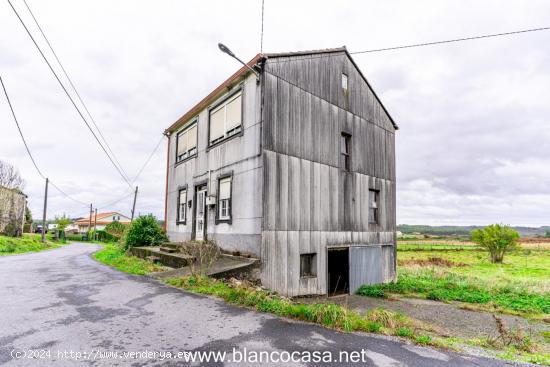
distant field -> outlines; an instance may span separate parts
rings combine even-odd
[[[548,318],[550,314],[550,241],[538,239],[522,239],[520,249],[506,254],[502,264],[490,263],[488,254],[473,243],[453,240],[414,240],[398,241],[397,261],[398,265],[398,282],[380,285],[363,286],[358,293],[368,296],[385,297],[390,293],[398,293],[440,301],[459,301],[512,313],[516,312],[534,317]]]
[[[435,249],[433,250],[442,249],[451,249],[462,248],[467,249],[476,248],[478,245],[470,241],[451,239],[445,239],[419,238],[417,239],[398,239],[397,243],[399,249],[407,250],[408,249]],[[550,250],[550,238],[522,238],[520,241],[520,245],[522,249],[543,250]]]

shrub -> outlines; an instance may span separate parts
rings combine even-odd
[[[105,226],[105,232],[108,232],[107,233],[118,240],[119,239],[123,236],[128,227],[128,226],[123,224],[118,221],[114,221]]]
[[[479,229],[472,231],[472,240],[490,253],[490,259],[492,263],[502,263],[505,253],[516,248],[519,237],[519,233],[508,226],[508,225],[494,224],[481,229]]]
[[[153,246],[158,245],[168,240],[164,231],[159,225],[156,219],[153,215],[139,216],[130,226],[123,239],[123,246],[125,250],[131,247],[146,246]]]
[[[118,238],[103,230],[98,230],[96,233],[96,239],[102,242],[117,242],[118,240]]]
[[[215,242],[211,240],[205,241],[185,241],[181,247],[181,252],[192,257],[195,261],[192,261],[190,266],[191,274],[195,276],[198,275],[206,275],[221,253],[220,249]]]

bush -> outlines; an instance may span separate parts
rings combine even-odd
[[[66,240],[69,241],[83,241],[83,235],[79,234],[69,234],[67,235],[66,236]]]
[[[123,224],[118,221],[114,221],[105,226],[105,232],[106,232],[114,238],[119,239],[123,236],[128,226]]]
[[[206,275],[214,263],[221,254],[221,250],[214,241],[210,240],[205,241],[188,241],[183,243],[181,247],[181,252],[191,257],[195,260],[191,262],[190,268],[192,276],[202,275]]]
[[[488,251],[490,255],[490,259],[492,263],[502,263],[504,254],[509,251],[518,247],[517,243],[520,236],[518,232],[512,229],[508,225],[494,224],[481,229],[479,229],[472,231],[472,240],[483,248]]]
[[[168,240],[164,231],[159,225],[156,219],[153,215],[139,216],[130,226],[123,239],[123,246],[126,250],[132,247],[145,246],[152,246],[159,245]]]
[[[98,230],[96,233],[96,239],[102,242],[117,242],[118,240],[118,238],[107,232],[103,230]]]

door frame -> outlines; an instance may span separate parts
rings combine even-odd
[[[200,182],[202,183],[195,184],[194,187],[193,201],[194,201],[193,209],[192,234],[192,239],[196,241],[196,227],[197,215],[198,203],[197,199],[198,195],[198,191],[204,189],[205,193],[204,210],[203,241],[207,239],[207,222],[208,224],[207,215],[208,215],[207,210],[206,199],[208,191],[207,182]]]
[[[343,294],[350,294],[350,290],[351,288],[349,284],[350,272],[351,268],[350,267],[351,257],[350,259],[351,253],[351,246],[347,245],[336,245],[332,246],[327,246],[325,250],[326,254],[325,258],[326,290],[327,297],[331,297],[330,289],[329,268],[328,264],[329,264],[329,251],[347,250],[348,254],[348,276],[347,293]]]

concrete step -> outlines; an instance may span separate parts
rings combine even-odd
[[[147,256],[146,259],[154,263],[156,263],[160,261],[160,257],[158,256],[150,255],[152,256]]]
[[[181,244],[180,243],[172,242],[166,242],[161,245],[161,248],[171,248],[177,250],[178,250],[180,246],[181,248]]]
[[[160,248],[161,253],[162,252],[169,253],[175,253],[180,251],[176,248],[170,247],[165,247],[163,244]]]

